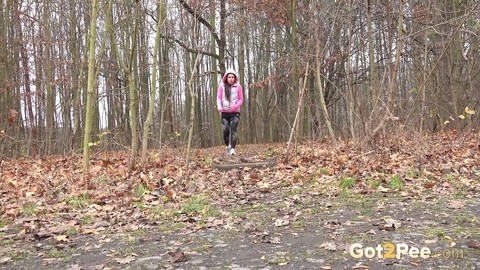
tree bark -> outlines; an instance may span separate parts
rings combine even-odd
[[[187,85],[188,92],[191,97],[191,101],[190,106],[191,106],[190,113],[189,130],[188,134],[187,147],[186,159],[185,163],[187,175],[189,174],[190,152],[192,141],[194,129],[195,116],[196,98],[196,93],[192,85],[193,85],[194,78],[196,74],[196,69],[198,64],[200,60],[201,59],[200,54],[196,54],[196,56],[193,65],[192,65],[189,79]]]
[[[45,41],[44,41],[46,46],[44,47],[45,53],[45,57],[44,61],[45,65],[45,77],[46,99],[46,135],[45,139],[46,143],[46,153],[49,154],[53,153],[54,140],[55,132],[55,109],[56,105],[55,90],[55,85],[53,80],[52,45],[52,41],[50,25],[50,13],[51,15],[50,6],[50,0],[44,2],[43,20]]]
[[[96,93],[95,84],[96,80],[95,75],[95,51],[96,35],[97,20],[99,9],[98,4],[98,0],[92,0],[92,13],[90,25],[89,38],[89,46],[88,50],[89,54],[88,63],[88,69],[87,100],[86,109],[85,124],[84,133],[83,156],[83,168],[84,172],[88,171],[90,159],[91,133],[93,121],[94,111],[94,104],[96,101]]]

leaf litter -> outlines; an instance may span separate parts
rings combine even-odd
[[[237,156],[229,159],[222,155],[223,149],[215,148],[196,150],[188,172],[179,149],[164,150],[160,153],[152,153],[152,160],[146,165],[128,171],[128,152],[99,153],[92,159],[90,170],[86,175],[81,171],[81,156],[4,159],[2,163],[0,207],[2,215],[0,235],[6,244],[0,246],[5,255],[0,258],[0,265],[11,265],[21,253],[19,247],[28,242],[34,246],[46,241],[56,250],[74,248],[79,239],[92,236],[101,239],[106,234],[128,234],[155,230],[180,232],[183,236],[207,230],[228,230],[243,234],[257,235],[249,243],[266,243],[281,246],[289,241],[284,231],[296,228],[300,231],[309,226],[310,219],[319,215],[316,225],[339,236],[358,227],[366,235],[384,238],[386,233],[403,233],[405,227],[413,226],[425,235],[428,228],[441,222],[425,220],[420,216],[413,216],[408,220],[401,220],[397,210],[391,214],[392,205],[388,205],[389,198],[397,198],[408,209],[414,201],[437,208],[436,218],[453,219],[457,223],[469,227],[479,226],[479,211],[471,211],[471,205],[478,206],[480,183],[480,152],[476,135],[450,132],[429,135],[422,140],[410,140],[398,138],[385,139],[378,143],[375,150],[364,150],[348,141],[340,141],[335,144],[318,142],[299,145],[288,161],[282,156],[284,145],[245,145]],[[271,159],[273,155],[278,157],[276,166],[263,168],[233,168],[227,171],[216,170],[212,164],[220,163],[260,162]],[[323,237],[311,249],[344,254],[348,244]],[[183,263],[190,260],[186,253],[178,247],[162,258],[171,263]],[[471,250],[478,250],[479,234],[465,230],[462,239]],[[115,258],[114,262],[123,265],[133,264],[141,255],[131,253]],[[292,256],[276,256],[278,264],[293,265]],[[471,215],[453,217],[446,209],[468,211]],[[357,195],[351,205],[334,199]],[[377,197],[372,208],[358,206],[369,202],[368,197]],[[356,261],[349,266],[358,269],[369,267]],[[330,265],[324,264],[317,267],[327,269]]]

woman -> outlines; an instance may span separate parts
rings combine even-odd
[[[221,119],[223,136],[226,147],[226,151],[227,155],[235,155],[235,149],[237,142],[237,133],[236,131],[239,123],[240,113],[240,108],[243,103],[243,89],[238,80],[238,76],[234,69],[229,68],[225,73],[218,88],[217,95],[217,108],[221,115]]]

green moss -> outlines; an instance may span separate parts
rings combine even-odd
[[[344,190],[347,189],[353,189],[351,188],[355,187],[356,181],[355,177],[341,177],[338,184],[340,188]]]
[[[399,190],[403,189],[404,184],[403,181],[399,175],[395,175],[390,178],[389,186],[390,188],[395,190]]]
[[[89,205],[90,205],[90,199],[88,195],[89,194],[80,194],[82,195],[74,196],[67,198],[67,204],[71,206],[76,209],[80,209],[84,208]]]
[[[23,215],[31,217],[36,215],[38,210],[37,207],[38,206],[34,203],[28,203],[24,205],[21,211]]]
[[[134,194],[138,197],[142,198],[143,197],[149,192],[148,188],[144,183],[137,185],[134,190]]]

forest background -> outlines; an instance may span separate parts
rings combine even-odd
[[[216,89],[226,66],[235,68],[245,89],[245,98],[239,134],[242,144],[284,142],[293,137],[300,140],[351,139],[369,146],[379,135],[406,135],[450,129],[470,131],[478,125],[480,70],[480,1],[462,0],[403,0],[375,1],[331,0],[299,1],[275,0],[212,0],[144,1],[2,0],[0,6],[0,105],[1,155],[10,157],[84,153],[88,161],[89,151],[130,150],[133,157],[142,149],[142,162],[148,161],[147,150],[188,145],[204,148],[221,144],[219,115],[216,109]]]
[[[480,135],[478,131],[480,98],[480,0],[301,0],[88,0],[0,0],[0,255],[0,268],[99,269],[156,260],[163,269],[165,258],[171,263],[183,263],[186,253],[193,263],[202,262],[208,268],[230,266],[236,256],[245,256],[239,265],[289,265],[293,269],[335,269],[350,266],[356,269],[388,269],[392,261],[357,261],[345,253],[356,238],[376,244],[396,240],[443,249],[457,247],[466,254],[463,260],[416,260],[399,262],[422,269],[477,269],[479,254]],[[235,157],[225,157],[222,145],[219,114],[216,108],[216,91],[222,75],[227,67],[234,67],[245,90],[240,125],[240,144]],[[205,229],[215,229],[212,238],[226,242],[204,242]],[[238,238],[231,238],[232,232],[248,241],[243,251],[238,252]],[[278,257],[282,241],[289,252]],[[266,256],[251,255],[260,247]],[[288,235],[304,235],[295,241]],[[200,232],[192,243],[192,232]],[[215,253],[217,248],[231,253]]]

